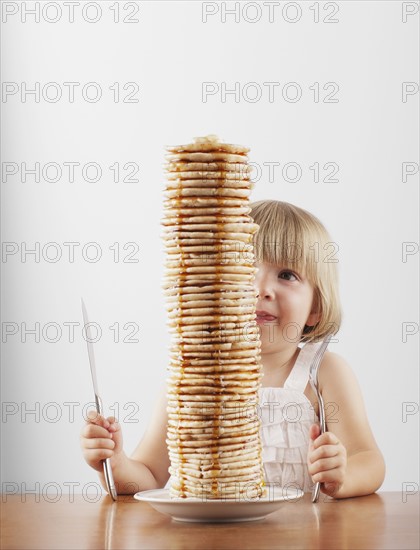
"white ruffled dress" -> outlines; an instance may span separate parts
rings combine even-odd
[[[307,464],[307,457],[309,441],[309,429],[312,423],[318,423],[318,418],[311,403],[303,393],[309,381],[309,368],[319,345],[308,343],[302,347],[294,366],[283,387],[262,387],[259,391],[259,399],[261,426],[262,456],[266,482],[280,487],[295,486],[306,492],[312,491],[313,483],[309,474]]]

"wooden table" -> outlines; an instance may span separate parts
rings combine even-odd
[[[335,501],[322,495],[319,504],[311,504],[309,494],[299,501],[287,503],[279,510],[263,520],[249,523],[209,524],[179,523],[154,510],[146,503],[141,503],[128,496],[121,496],[116,504],[107,495],[96,502],[87,501],[82,495],[63,495],[53,504],[36,495],[4,495],[1,511],[1,549],[131,549],[135,548],[142,549],[266,549],[270,548],[323,549],[394,549],[403,550],[420,548],[419,533],[419,495],[408,495],[403,503],[401,493],[380,493],[363,497]]]

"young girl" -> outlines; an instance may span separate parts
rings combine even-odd
[[[309,382],[309,369],[314,353],[311,344],[337,332],[341,323],[335,245],[318,219],[306,211],[290,204],[271,200],[252,203],[251,215],[260,228],[253,239],[257,270],[255,281],[257,297],[257,322],[260,328],[263,377],[259,396],[264,469],[266,481],[284,486],[291,483],[309,492],[315,482],[322,482],[321,489],[325,494],[338,498],[366,495],[376,491],[383,482],[385,470],[383,458],[370,429],[360,390],[354,375],[343,358],[329,351],[325,353],[319,369],[318,382],[327,412],[327,432],[321,435],[318,423],[318,402]],[[110,458],[118,494],[133,494],[138,491],[164,487],[169,478],[168,469],[170,465],[166,443],[167,418],[166,407],[166,388],[164,388],[156,407],[150,426],[130,458],[124,453],[121,428],[115,418],[105,418],[92,411],[81,433],[81,443],[85,461],[99,473],[102,484],[106,489],[101,460]]]

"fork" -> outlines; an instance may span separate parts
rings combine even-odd
[[[327,335],[324,339],[316,352],[310,367],[309,376],[309,380],[312,388],[317,397],[319,408],[319,413],[321,434],[326,432],[326,428],[325,409],[323,399],[318,387],[318,370],[323,356],[327,348],[331,338],[331,335]],[[320,482],[316,482],[312,494],[312,503],[317,502],[319,498],[320,488]]]

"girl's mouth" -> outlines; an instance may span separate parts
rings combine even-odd
[[[256,319],[257,323],[262,324],[265,322],[269,322],[276,321],[277,317],[272,315],[267,312],[263,311],[257,311],[256,314]]]

